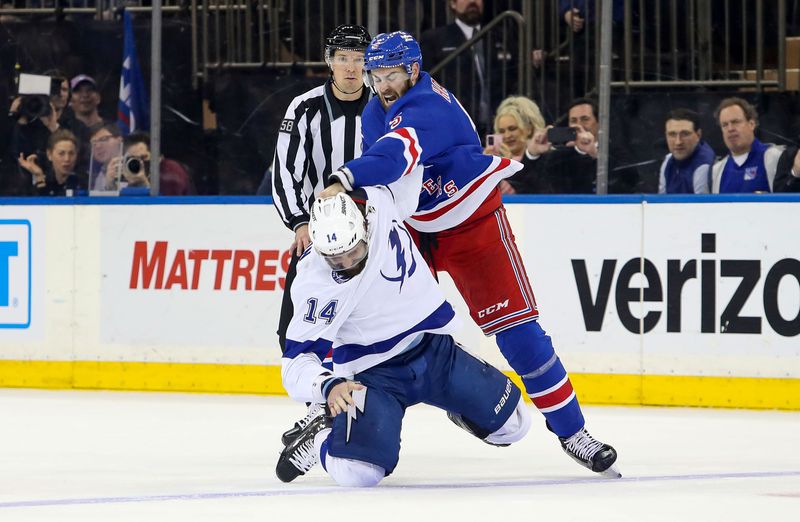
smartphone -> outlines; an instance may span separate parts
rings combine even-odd
[[[496,154],[500,154],[500,146],[502,142],[502,135],[498,134],[487,134],[485,142],[486,142],[486,147],[492,149]]]
[[[563,145],[569,142],[577,140],[577,129],[573,127],[550,127],[547,132],[547,140],[554,145]]]

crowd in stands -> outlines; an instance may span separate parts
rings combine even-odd
[[[763,143],[755,137],[758,115],[755,107],[741,97],[728,97],[721,102],[714,115],[721,130],[726,149],[719,157],[702,138],[699,114],[687,108],[675,109],[665,116],[665,137],[669,152],[662,161],[658,174],[658,194],[752,193],[791,192],[800,191],[800,153],[797,146],[781,146]],[[575,129],[574,139],[564,142],[554,142],[550,139],[552,126],[543,126],[540,112],[534,101],[516,95],[503,101],[496,111],[494,143],[486,147],[486,152],[523,161],[524,169],[500,185],[504,194],[595,194],[598,151],[598,116],[596,103],[589,98],[578,98],[569,106],[568,125]],[[631,161],[625,144],[615,142],[612,137],[609,143],[608,193],[648,193],[643,188],[643,175],[637,165]]]
[[[486,153],[516,159],[524,165],[522,170],[500,184],[502,194],[597,194],[596,181],[600,124],[597,100],[585,95],[591,90],[584,76],[562,88],[573,99],[559,121],[546,121],[547,111],[525,96],[504,94],[515,91],[514,74],[497,74],[517,67],[516,43],[505,34],[494,38],[489,35],[432,77],[453,92],[470,115],[484,144]],[[759,118],[757,108],[744,98],[732,97],[722,100],[713,116],[725,146],[714,151],[704,135],[713,129],[701,129],[701,122],[710,122],[711,112],[688,98],[681,108],[673,102],[663,110],[663,136],[669,153],[643,161],[632,154],[627,140],[610,133],[608,144],[608,194],[669,193],[793,192],[800,190],[800,157],[795,136],[788,136],[789,145],[768,143],[757,138]],[[37,115],[26,114],[22,96],[11,101],[9,115],[15,119],[7,150],[19,167],[12,194],[61,195],[121,193],[147,194],[150,184],[149,144],[146,134],[123,136],[115,122],[101,115],[101,92],[94,77],[81,73],[69,79],[62,71],[50,70],[42,74],[61,80],[59,92],[51,96],[49,107]],[[454,22],[422,32],[420,39],[424,70],[431,68],[480,31],[485,20],[483,0],[447,0]],[[593,35],[586,33],[597,18],[590,1],[560,0],[559,13],[562,29],[571,35],[573,48],[592,54]],[[187,165],[161,157],[160,162],[160,195],[185,195],[197,192]],[[613,1],[613,24],[622,24],[623,1]],[[269,164],[258,194],[271,193]],[[538,49],[531,58],[534,67],[542,63],[542,51]],[[143,169],[132,173],[129,166]],[[627,122],[634,130],[637,122]]]
[[[69,81],[61,71],[53,70],[42,74],[60,83],[60,90],[49,97],[49,103],[32,111],[31,95],[17,96],[11,103],[9,114],[15,121],[9,146],[11,156],[17,159],[19,170],[16,185],[20,194],[41,196],[116,195],[150,195],[150,167],[149,134],[136,131],[124,137],[117,123],[103,118],[100,113],[101,99],[96,80],[87,74],[78,74]],[[179,162],[162,157],[160,163],[160,195],[188,195],[194,192],[192,180],[187,168]]]
[[[721,102],[714,116],[721,130],[726,149],[717,155],[703,139],[699,115],[687,108],[674,110],[665,115],[665,138],[669,150],[658,171],[658,184],[654,183],[654,174],[635,161],[627,144],[610,135],[608,155],[608,193],[691,193],[780,192],[800,190],[800,154],[795,146],[786,147],[761,143],[755,136],[758,119],[757,111],[750,103],[740,97],[729,97]],[[567,125],[575,130],[574,139],[553,142],[547,136],[568,136],[567,132],[550,133],[537,103],[523,96],[511,96],[501,101],[494,110],[493,135],[486,135],[486,153],[516,159],[523,163],[524,169],[499,185],[503,194],[589,194],[597,192],[596,181],[598,153],[599,112],[596,101],[588,97],[576,97],[567,108]],[[445,27],[429,31],[422,35],[423,61],[428,54],[440,58],[470,38],[481,28],[483,2],[478,0],[450,0],[455,22]],[[582,40],[586,33],[586,22],[593,19],[592,2],[561,0],[560,16],[574,36],[573,46],[584,51],[590,47]],[[471,55],[442,72],[437,78],[448,87],[447,77],[466,78],[476,82],[475,92],[497,92],[484,77],[485,61],[477,58],[478,48]],[[473,118],[479,131],[484,123],[483,112],[474,96],[463,105]],[[613,3],[613,22],[620,25],[624,9],[623,1]],[[491,59],[496,53],[489,53],[486,58]]]

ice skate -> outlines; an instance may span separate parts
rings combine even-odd
[[[478,428],[472,425],[472,423],[463,418],[460,414],[447,411],[447,416],[452,422],[474,436],[480,439],[487,444],[498,447],[506,447],[511,444],[498,444],[485,440],[485,437],[490,434],[484,434],[478,433]]]
[[[320,408],[317,414],[281,452],[276,468],[276,474],[281,481],[290,482],[309,471],[318,461],[314,446],[314,438],[321,430],[331,427],[333,420],[326,416],[324,408]]]
[[[287,446],[297,438],[305,427],[322,412],[325,413],[327,407],[323,404],[315,403],[309,403],[307,413],[304,418],[297,421],[293,427],[283,433],[281,439],[284,446]]]
[[[558,437],[563,450],[578,463],[587,468],[595,472],[610,478],[621,478],[621,474],[614,465],[617,458],[617,451],[611,446],[601,442],[593,438],[584,427],[579,430],[579,431],[570,437],[566,438]]]

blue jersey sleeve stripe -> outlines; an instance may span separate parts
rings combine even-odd
[[[332,342],[325,339],[315,339],[302,342],[297,342],[287,338],[286,343],[286,350],[282,357],[292,359],[303,353],[313,353],[322,361],[326,358],[330,351],[332,346]]]
[[[368,355],[384,353],[394,348],[401,340],[414,333],[439,329],[448,324],[454,318],[455,313],[450,304],[445,301],[431,314],[421,322],[409,329],[402,332],[387,340],[369,345],[352,344],[348,344],[337,346],[333,353],[333,358],[334,364],[345,364],[359,359]]]

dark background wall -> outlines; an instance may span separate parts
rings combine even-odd
[[[162,79],[162,149],[165,155],[188,164],[199,194],[254,194],[272,160],[277,128],[292,97],[324,81],[325,76],[314,76],[301,67],[277,70],[266,68],[246,71],[212,70],[205,84],[193,90],[191,72],[191,35],[188,23],[176,18],[164,19]],[[20,64],[20,71],[38,73],[57,67],[70,76],[85,72],[95,77],[102,93],[101,113],[105,118],[115,119],[122,51],[122,26],[120,21],[97,21],[88,18],[0,23],[0,191],[5,194],[13,193],[13,185],[7,181],[16,175],[16,161],[7,151],[12,122],[6,115],[14,92],[15,64]],[[755,93],[688,89],[668,91],[660,89],[626,95],[616,90],[612,98],[611,140],[628,143],[637,162],[653,161],[640,169],[655,177],[660,160],[666,152],[663,131],[664,117],[671,108],[688,106],[703,114],[705,136],[718,155],[724,153],[721,135],[713,120],[713,109],[723,97],[736,93],[757,104],[761,117],[759,136],[763,141],[782,143],[800,142],[800,97],[797,92],[781,93]],[[141,66],[149,87],[150,35],[147,19],[134,21]],[[217,118],[217,128],[203,129],[202,99],[207,99]]]

